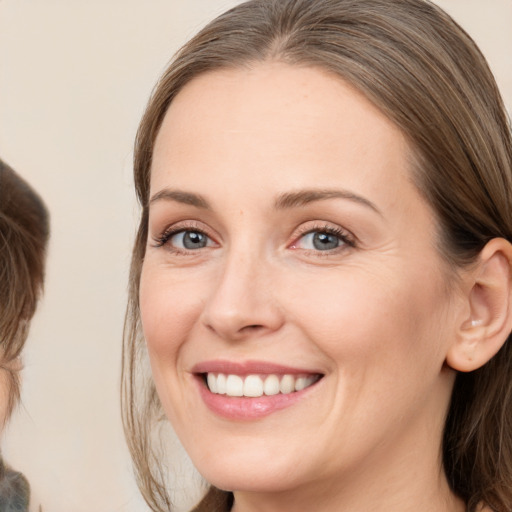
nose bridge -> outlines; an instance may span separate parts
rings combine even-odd
[[[256,250],[254,245],[243,241],[227,252],[217,279],[212,283],[211,294],[206,303],[203,314],[203,321],[206,326],[222,337],[228,339],[238,339],[247,336],[251,333],[272,331],[280,327],[282,320],[280,309],[273,299],[271,287],[271,266],[263,251]]]

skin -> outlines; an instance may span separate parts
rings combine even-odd
[[[412,152],[400,131],[360,94],[339,79],[317,69],[292,67],[279,63],[263,63],[247,69],[217,71],[197,77],[180,92],[168,110],[157,139],[153,157],[148,245],[141,278],[140,299],[142,321],[156,387],[167,416],[199,471],[212,484],[235,493],[234,511],[463,511],[465,506],[450,492],[442,468],[440,452],[442,430],[455,374],[444,362],[455,338],[464,301],[459,286],[446,286],[449,271],[436,248],[437,226],[432,212],[411,181]],[[266,361],[321,373],[324,377],[293,405],[254,421],[234,420],[218,416],[204,405],[192,368],[200,362],[220,359],[231,361]],[[332,197],[276,209],[276,200],[283,195],[311,189],[345,191],[361,199]],[[195,250],[184,250],[178,234],[162,245],[157,242],[169,228],[205,232],[209,245]],[[351,241],[328,251],[317,250],[305,232],[340,229]],[[199,194],[209,203],[209,208],[186,204],[161,193],[168,190]]]

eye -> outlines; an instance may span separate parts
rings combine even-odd
[[[312,232],[307,234],[302,237],[301,242],[302,248],[308,249],[312,249],[322,251],[335,249],[340,246],[342,242],[339,237],[330,233],[322,232]]]
[[[174,247],[179,248],[190,250],[200,249],[206,247],[208,244],[209,238],[204,233],[196,231],[182,231],[175,234],[169,238],[169,241]]]
[[[310,229],[299,237],[291,246],[292,249],[302,249],[312,251],[322,251],[320,252],[334,251],[345,246],[355,247],[355,243],[348,233],[338,228],[327,226],[326,227],[315,229]]]
[[[215,245],[212,239],[202,231],[195,229],[172,229],[165,232],[162,236],[155,240],[157,248],[165,245],[176,252],[185,251],[192,251]]]

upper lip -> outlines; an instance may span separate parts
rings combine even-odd
[[[318,371],[309,369],[293,367],[264,361],[245,361],[213,360],[201,362],[195,365],[191,371],[196,374],[209,373],[219,373],[239,375],[262,374],[275,374],[282,375],[286,374],[297,375],[314,375],[323,373]]]

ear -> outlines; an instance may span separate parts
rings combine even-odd
[[[487,363],[500,349],[507,339],[512,329],[512,273],[511,269],[512,261],[512,245],[506,240],[502,238],[495,238],[486,244],[479,256],[477,264],[463,278],[466,283],[464,299],[468,303],[457,333],[457,338],[447,352],[446,362],[451,368],[463,372],[473,371]]]

